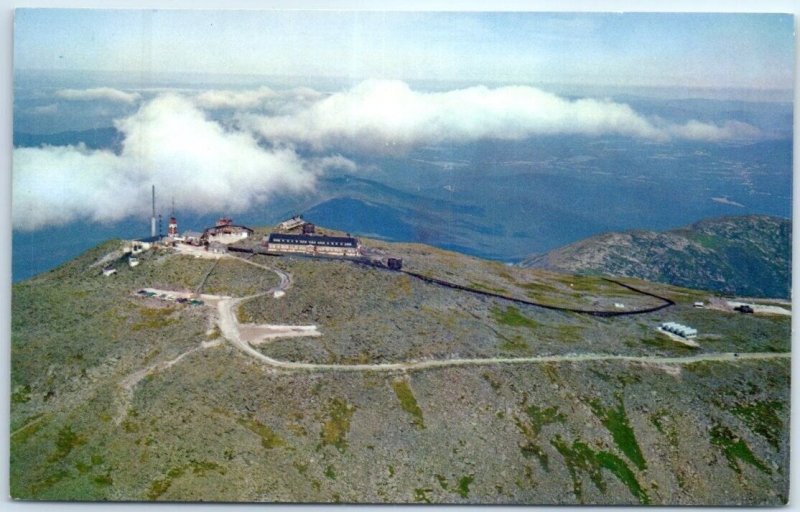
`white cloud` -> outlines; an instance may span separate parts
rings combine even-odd
[[[483,139],[517,140],[544,134],[620,135],[655,140],[681,139],[715,141],[759,136],[758,130],[749,124],[733,121],[718,125],[693,120],[680,124],[643,116],[626,104],[594,99],[571,100],[531,87],[469,88],[444,92],[421,93],[398,81],[366,81],[345,92],[322,94],[310,89],[273,90],[265,87],[252,91],[211,91],[193,95],[161,94],[141,104],[135,113],[114,123],[124,138],[119,155],[107,150],[88,150],[84,145],[14,149],[13,196],[12,214],[14,228],[28,230],[80,220],[113,221],[135,215],[148,217],[150,184],[174,198],[184,211],[238,213],[269,201],[273,194],[299,192],[313,188],[316,178],[334,167],[353,172],[357,165],[336,153],[331,148],[355,149],[372,153],[399,152],[423,145],[446,142],[463,143]],[[104,99],[133,103],[142,97],[113,89],[59,90],[60,97],[79,100]],[[302,157],[293,149],[298,143],[319,151],[311,157]],[[233,124],[229,112],[214,113],[224,121],[211,120],[204,111],[233,109]]]
[[[202,92],[194,97],[195,103],[202,108],[210,110],[224,109],[245,110],[264,110],[276,113],[287,113],[308,105],[312,102],[319,100],[323,95],[315,90],[305,87],[300,87],[282,91],[276,91],[268,87],[262,87],[252,90],[213,90]]]
[[[115,123],[125,137],[120,155],[105,150],[91,151],[82,146],[14,148],[13,195],[12,217],[15,229],[32,230],[43,226],[64,224],[77,220],[112,221],[133,215],[146,215],[149,210],[149,193],[151,184],[168,194],[184,209],[196,212],[222,211],[232,213],[243,211],[269,200],[272,194],[297,192],[313,187],[317,173],[333,167],[349,167],[353,162],[340,158],[303,161],[291,148],[263,149],[249,133],[225,130],[220,124],[209,120],[188,99],[174,95],[163,95],[143,104],[136,113]]]
[[[58,113],[58,105],[54,103],[52,104],[44,105],[33,107],[31,110],[32,113],[38,115],[53,115]]]
[[[713,124],[691,121],[683,125],[666,123],[644,117],[627,105],[608,100],[586,99],[570,100],[532,87],[512,86],[491,89],[481,86],[450,91],[429,93],[414,91],[402,81],[369,80],[347,91],[319,98],[287,114],[279,115],[240,114],[238,118],[240,125],[252,130],[268,140],[308,144],[318,150],[333,147],[349,147],[371,152],[404,149],[424,144],[447,142],[466,142],[488,138],[518,140],[537,135],[551,134],[620,135],[659,140],[682,138],[701,140],[717,140],[756,135],[757,129],[743,123],[729,123],[721,127]]]
[[[195,99],[196,103],[201,107],[208,109],[221,109],[225,108],[238,109],[251,109],[260,108],[266,100],[275,98],[278,94],[269,87],[262,87],[255,90],[232,91],[228,90],[211,90],[198,94]]]
[[[117,89],[106,87],[82,89],[63,89],[56,92],[56,96],[63,99],[74,101],[105,101],[121,103],[132,104],[141,99],[140,93],[129,93]]]
[[[15,229],[34,229],[47,224],[64,224],[79,218],[87,218],[93,220],[119,220],[132,211],[137,194],[131,192],[130,176],[125,170],[121,159],[109,151],[89,151],[83,145],[34,148],[17,148],[13,149],[12,200],[12,219]]]

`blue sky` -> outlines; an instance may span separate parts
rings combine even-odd
[[[665,14],[431,13],[328,11],[174,11],[44,10],[16,10],[14,56],[16,69],[121,70],[143,73],[177,72],[366,78],[462,80],[484,82],[659,86],[773,89],[792,89],[794,45],[792,16],[771,14]]]

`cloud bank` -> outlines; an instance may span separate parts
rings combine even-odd
[[[150,183],[168,192],[183,209],[197,212],[220,211],[236,213],[266,202],[275,191],[296,192],[312,188],[317,175],[333,167],[353,166],[352,162],[340,157],[302,159],[290,148],[265,149],[248,133],[226,130],[218,123],[210,120],[188,99],[174,95],[163,95],[143,104],[136,113],[115,123],[125,138],[119,155],[104,150],[92,151],[82,145],[14,149],[12,220],[15,228],[25,230],[37,229],[46,225],[60,225],[81,219],[96,221],[114,221],[133,215],[148,215]]]
[[[244,113],[239,116],[240,124],[267,139],[306,144],[318,150],[334,147],[353,147],[366,151],[379,151],[383,148],[406,149],[425,144],[449,142],[461,143],[484,139],[519,140],[538,135],[569,134],[596,135],[619,135],[662,141],[674,138],[712,141],[753,136],[758,131],[750,125],[732,122],[722,126],[693,120],[683,124],[670,123],[657,119],[649,119],[637,113],[628,105],[607,100],[587,99],[570,100],[532,87],[512,86],[492,89],[481,86],[443,92],[428,93],[415,91],[401,81],[374,80],[364,82],[349,90],[323,97],[287,115],[263,115]]]
[[[212,90],[197,94],[194,98],[195,103],[200,107],[209,110],[227,109],[240,110],[264,110],[269,112],[286,114],[295,112],[299,109],[304,108],[323,97],[324,95],[310,88],[300,87],[278,92],[268,87],[261,87],[253,90]]]
[[[198,94],[195,98],[196,103],[201,107],[207,109],[253,109],[260,108],[266,101],[278,97],[278,93],[268,87],[262,87],[255,90],[232,91],[228,90],[211,90]]]
[[[214,211],[234,214],[268,202],[273,195],[312,190],[318,177],[333,168],[356,171],[356,164],[336,153],[337,148],[372,153],[400,153],[426,144],[463,143],[484,139],[521,140],[532,136],[557,134],[618,135],[657,141],[676,139],[719,141],[759,136],[757,128],[734,120],[720,125],[693,120],[680,124],[641,115],[625,104],[599,99],[568,99],[531,87],[474,87],[444,92],[419,92],[400,81],[366,81],[348,90],[326,95],[305,87],[278,92],[267,87],[250,90],[226,91],[215,90],[194,94],[161,93],[146,101],[138,94],[107,88],[57,91],[58,98],[79,101],[103,100],[131,104],[141,102],[136,112],[114,123],[123,136],[121,151],[89,150],[84,145],[14,149],[12,218],[15,229],[29,230],[81,220],[114,221],[131,216],[149,216],[151,184],[173,196],[182,209],[202,213]]]
[[[128,104],[133,104],[141,99],[140,93],[129,93],[117,89],[106,87],[101,88],[79,89],[63,89],[56,92],[56,96],[59,98],[72,101],[105,101]]]

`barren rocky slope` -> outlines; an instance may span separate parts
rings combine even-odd
[[[791,284],[791,220],[775,217],[751,215],[704,220],[685,228],[662,232],[650,231],[630,231],[598,235],[543,254],[530,257],[520,264],[525,267],[544,268],[560,272],[621,275],[701,289],[706,289],[747,296],[788,298]]]
[[[788,497],[790,317],[748,315],[690,307],[694,301],[713,299],[713,294],[628,279],[627,283],[674,300],[676,305],[656,313],[608,319],[542,309],[424,283],[407,275],[341,261],[255,257],[292,275],[292,285],[280,299],[269,295],[243,302],[237,313],[241,322],[318,325],[322,337],[278,340],[256,347],[275,359],[336,365],[473,358],[485,363],[400,371],[280,370],[240,351],[221,336],[213,306],[174,303],[135,295],[141,287],[191,291],[205,281],[204,292],[240,297],[271,289],[278,276],[229,257],[218,262],[161,251],[144,255],[135,269],[119,264],[117,274],[104,278],[95,263],[120,245],[109,241],[56,270],[13,286],[12,340],[11,491],[14,498],[45,500],[194,500],[292,502],[544,503],[778,505]],[[600,279],[505,266],[423,246],[368,242],[402,257],[410,270],[505,295],[582,308],[634,308],[658,302]],[[700,328],[699,349],[691,349],[654,330],[658,323],[671,319]],[[580,359],[583,354],[638,356],[637,360]],[[753,360],[731,354],[761,353],[765,359]],[[555,356],[548,362],[523,362],[535,356]]]

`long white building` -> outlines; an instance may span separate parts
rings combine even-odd
[[[322,256],[357,257],[361,255],[361,246],[357,238],[349,237],[338,237],[318,235],[285,234],[280,233],[271,233],[264,243],[267,252],[278,253],[291,253]]]

